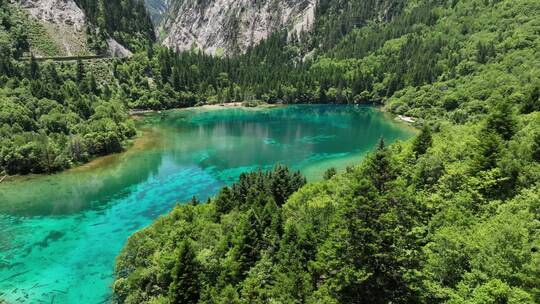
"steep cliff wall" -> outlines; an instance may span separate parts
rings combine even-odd
[[[93,54],[87,45],[86,27],[85,14],[76,4],[73,0],[21,0],[13,3],[18,3],[22,9],[26,10],[34,22],[35,28],[41,28],[41,30],[33,31],[28,31],[32,34],[39,35],[42,37],[29,37],[31,41],[48,41],[48,43],[37,43],[31,46],[31,50],[36,56],[47,55],[64,55],[68,56]],[[49,44],[49,47],[44,47],[45,44]]]
[[[168,13],[171,3],[175,0],[145,0],[145,4],[154,24],[158,25]]]
[[[165,45],[174,49],[183,50],[193,47],[202,49],[208,53],[219,55],[223,53],[229,55],[245,51],[250,46],[258,43],[274,32],[285,29],[300,31],[309,28],[313,22],[315,5],[316,0],[288,0],[284,1],[270,0],[176,0],[171,3],[158,28],[159,36]],[[161,0],[147,0],[155,4]]]
[[[35,42],[31,47],[31,52],[36,56],[68,56],[100,54],[107,54],[118,57],[124,57],[132,54],[126,47],[133,37],[138,38],[137,33],[126,32],[115,28],[106,28],[107,24],[100,26],[91,20],[97,19],[95,8],[92,12],[91,8],[101,7],[98,0],[91,0],[84,2],[89,7],[81,7],[76,0],[12,0],[11,3],[19,7],[19,11],[27,13],[29,27],[28,31],[31,42]],[[130,23],[135,17],[126,18],[125,13],[121,19],[121,23]],[[118,40],[114,34],[120,36],[124,40]],[[93,18],[89,18],[88,13],[94,13]],[[122,8],[121,12],[130,11]],[[143,5],[141,10],[146,13]],[[128,3],[138,3],[134,0]]]

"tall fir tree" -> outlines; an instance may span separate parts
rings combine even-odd
[[[198,262],[194,251],[189,241],[185,240],[179,245],[176,264],[173,269],[172,274],[173,283],[169,287],[169,291],[171,302],[171,304],[194,304],[199,302],[201,288],[199,276],[200,266]]]
[[[414,139],[413,144],[413,151],[416,155],[417,157],[426,153],[429,148],[432,144],[432,139],[431,130],[429,126],[428,125],[424,125],[419,135]]]

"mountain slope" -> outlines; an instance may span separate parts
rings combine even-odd
[[[301,102],[378,103],[391,112],[414,116],[423,129],[415,140],[386,147],[383,140],[361,164],[335,176],[329,171],[324,182],[307,185],[289,197],[284,205],[270,194],[275,192],[290,194],[285,173],[280,182],[265,182],[263,173],[245,174],[233,187],[226,187],[207,204],[179,204],[171,213],[131,237],[118,258],[113,289],[118,303],[175,303],[187,298],[186,303],[446,303],[540,303],[540,82],[540,3],[535,0],[485,0],[327,1],[317,10],[314,29],[306,36],[289,39],[284,32],[275,33],[242,56],[221,60],[194,52],[182,53],[160,50],[155,65],[167,87],[184,92],[186,100],[228,101],[248,98],[287,103]],[[156,103],[155,95],[147,96],[150,105]]]
[[[173,0],[145,0],[145,4],[154,24],[159,25],[164,18],[165,18],[168,13],[170,5]]]
[[[149,41],[153,41],[154,35],[153,28],[144,6],[137,0],[121,2],[117,1],[85,0],[22,0],[15,3],[18,7],[29,15],[29,20],[21,16],[21,20],[27,22],[31,42],[37,42],[30,46],[32,53],[37,56],[64,56],[106,54],[123,57],[132,54],[127,48],[134,50],[146,47]],[[138,20],[128,26],[128,20]]]
[[[298,31],[307,30],[314,20],[315,0],[293,0],[285,1],[265,0],[261,1],[247,0],[236,1],[228,0],[194,1],[177,0],[170,4],[169,8],[162,22],[158,28],[164,45],[177,50],[185,50],[194,47],[201,49],[208,53],[215,54],[236,54],[244,51],[249,47],[257,44],[274,32],[293,27]]]
[[[30,12],[24,10],[19,6],[5,2],[0,3],[0,171],[10,175],[34,173],[53,173],[87,161],[93,157],[121,151],[127,139],[135,135],[135,129],[127,114],[124,103],[117,95],[117,89],[112,70],[112,60],[103,60],[99,62],[57,62],[53,61],[39,62],[32,57],[29,60],[26,56],[30,51],[37,55],[56,56],[68,55],[67,51],[56,44],[51,34],[44,29],[44,23],[49,22],[60,27],[74,28],[76,23],[70,24],[74,15],[62,15],[66,12],[75,12],[68,9],[73,3],[69,1],[48,1],[37,3],[39,8],[44,7],[49,14],[35,15],[44,22],[29,16]],[[105,41],[110,41],[110,37],[104,36]]]
[[[19,2],[20,12],[26,12],[28,16],[24,19],[28,24],[30,31],[31,52],[36,56],[63,56],[90,55],[94,52],[88,44],[87,29],[87,24],[84,13],[77,5],[74,1],[58,1],[56,0],[46,1],[24,0]]]

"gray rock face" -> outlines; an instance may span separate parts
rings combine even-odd
[[[164,45],[177,50],[183,50],[195,47],[203,50],[208,53],[229,55],[245,51],[249,46],[257,44],[275,31],[287,29],[291,32],[306,30],[312,25],[316,0],[196,0],[171,0],[169,8],[158,28],[158,34]],[[163,0],[146,0],[154,2]]]
[[[146,7],[150,14],[153,22],[157,25],[160,24],[164,17],[168,11],[171,4],[172,0],[145,0]]]
[[[73,27],[75,31],[83,31],[85,28],[85,17],[84,13],[73,0],[19,0],[21,7],[27,9],[31,16],[39,20],[60,25],[64,25],[69,27]]]
[[[132,56],[132,52],[119,43],[114,39],[108,37],[107,42],[108,48],[107,55],[113,57],[121,58],[130,57]]]
[[[17,4],[28,12],[30,16],[40,21],[44,26],[52,42],[56,44],[62,52],[56,56],[64,56],[87,55],[92,54],[92,51],[88,49],[87,42],[86,29],[87,25],[84,11],[76,4],[74,0],[12,0],[13,3]],[[131,56],[131,52],[110,37],[107,42],[109,48],[106,54],[116,57],[126,57]],[[34,55],[38,56],[42,55],[33,51]]]

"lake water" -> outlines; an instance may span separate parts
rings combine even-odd
[[[202,201],[216,193],[222,186],[233,183],[241,172],[270,168],[279,162],[301,171],[312,181],[320,179],[324,171],[332,166],[341,169],[358,163],[367,152],[373,149],[381,135],[389,143],[399,139],[406,139],[414,135],[414,131],[384,115],[372,107],[319,105],[303,105],[262,109],[229,108],[225,109],[188,109],[149,114],[137,122],[142,135],[127,152],[102,158],[84,166],[56,175],[19,178],[0,184],[0,298],[12,303],[104,303],[110,301],[115,258],[130,235],[169,211],[178,202],[184,202],[197,195]]]

